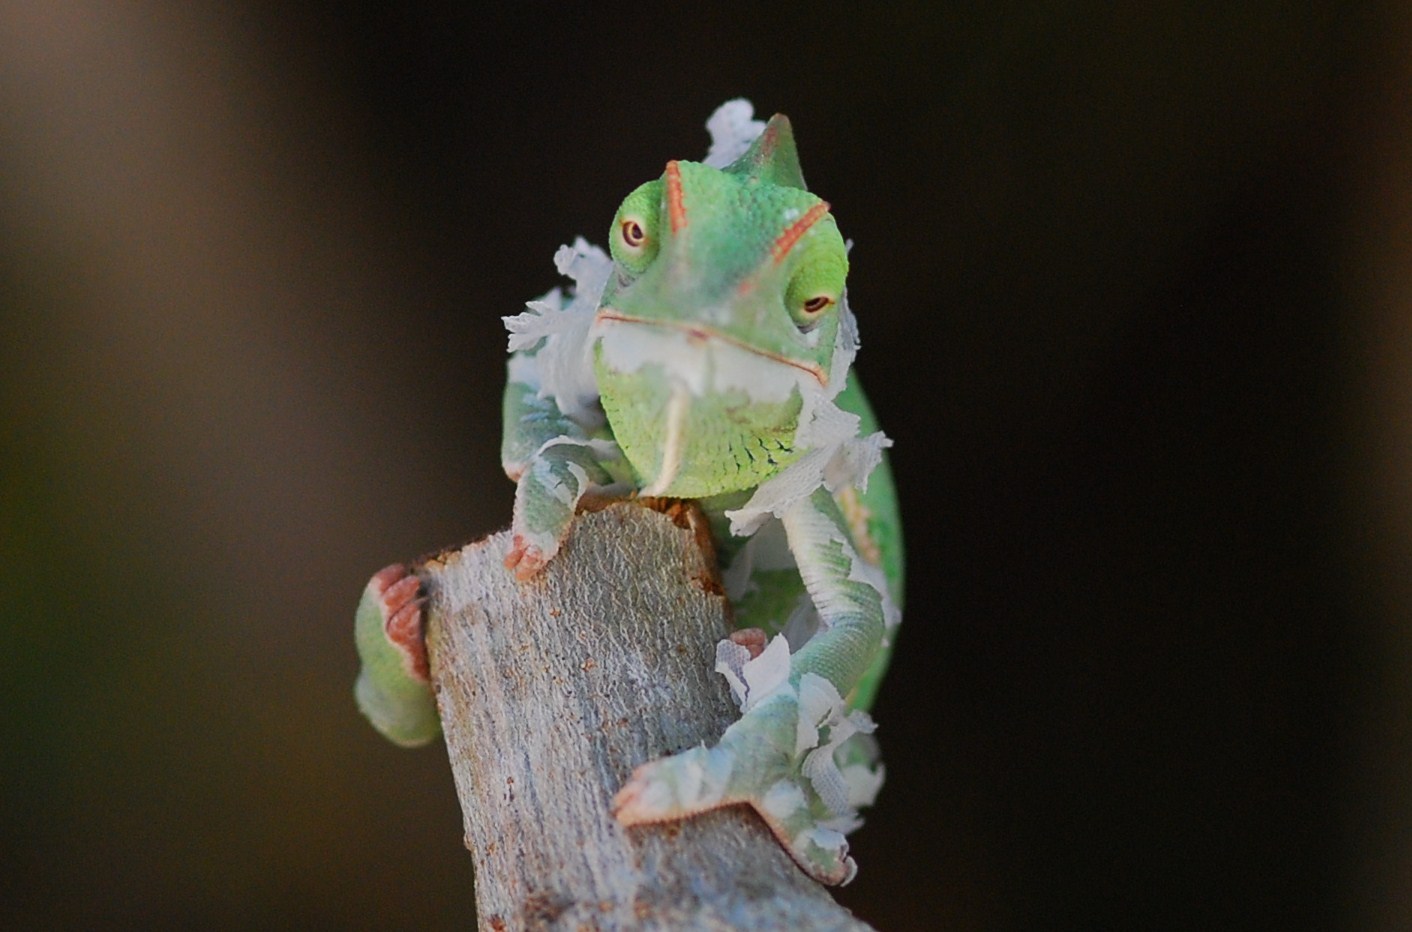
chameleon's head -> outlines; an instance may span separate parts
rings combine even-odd
[[[618,442],[651,493],[692,497],[749,488],[795,457],[800,410],[805,396],[836,394],[832,366],[848,264],[845,245],[826,203],[805,189],[788,119],[777,114],[746,153],[723,170],[692,162],[669,162],[662,177],[638,187],[622,202],[609,233],[614,266],[597,314],[595,358],[600,396]]]

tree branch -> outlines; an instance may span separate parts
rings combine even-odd
[[[721,594],[704,520],[694,506],[674,505],[666,515],[628,502],[580,516],[564,548],[537,578],[521,584],[501,564],[508,542],[506,532],[431,559],[418,569],[429,594],[429,652],[446,742],[474,863],[479,924],[486,929],[867,929],[798,869],[753,811],[737,806],[676,823],[625,829],[610,815],[610,799],[638,763],[718,737],[737,714],[723,678],[713,672],[715,643],[728,632],[728,605]]]

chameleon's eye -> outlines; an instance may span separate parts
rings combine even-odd
[[[619,228],[624,245],[631,250],[640,249],[645,243],[647,239],[646,233],[640,220],[634,217],[626,217],[621,222]]]
[[[825,312],[837,302],[837,298],[833,294],[827,293],[816,293],[802,300],[795,299],[790,305],[791,317],[798,328],[803,332],[810,332],[823,318]]]
[[[829,311],[836,306],[842,294],[846,272],[846,260],[825,252],[799,269],[793,277],[786,291],[785,302],[794,324],[804,333],[813,329],[828,316]]]
[[[794,264],[784,296],[785,304],[793,322],[800,331],[808,333],[831,316],[843,294],[848,268],[846,247],[831,216],[823,216],[799,243],[790,257]]]
[[[610,233],[610,250],[615,261],[627,271],[636,274],[645,270],[655,258],[659,250],[658,221],[661,211],[661,180],[642,185],[631,193],[619,208]]]

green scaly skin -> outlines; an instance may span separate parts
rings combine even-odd
[[[506,472],[518,483],[507,567],[526,580],[554,558],[583,495],[632,492],[700,500],[711,521],[740,630],[718,650],[729,654],[744,712],[714,747],[690,749],[640,766],[613,800],[622,824],[667,821],[732,803],[753,805],[804,871],[826,883],[848,882],[856,871],[844,838],[882,779],[867,715],[886,666],[902,596],[901,531],[893,484],[868,402],[847,368],[854,346],[844,295],[848,252],[827,205],[805,189],[789,122],[777,114],[745,153],[724,168],[679,161],[627,196],[610,227],[613,264],[572,372],[590,386],[581,399],[551,384],[553,337],[520,345],[511,361],[502,449]],[[370,584],[359,612],[360,702],[378,727],[400,743],[418,743],[436,733],[425,683],[406,675],[417,663],[388,660],[409,650],[380,642],[375,635],[406,604],[385,606],[383,572]],[[564,299],[535,318],[572,307]],[[842,417],[843,433],[821,429]]]

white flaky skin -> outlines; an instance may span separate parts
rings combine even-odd
[[[825,203],[804,188],[790,125],[781,115],[762,123],[743,99],[719,107],[707,123],[712,143],[704,164],[669,162],[663,175],[630,195],[614,226],[613,256],[581,238],[556,251],[555,266],[573,284],[549,292],[505,320],[510,354],[501,463],[517,486],[506,568],[528,581],[554,558],[586,496],[681,494],[701,496],[726,564],[723,582],[744,628],[718,646],[716,661],[742,711],[714,747],[698,747],[641,765],[613,799],[613,811],[623,825],[674,820],[721,805],[751,804],[802,869],[825,883],[845,883],[856,872],[844,835],[859,824],[857,809],[872,802],[883,779],[866,709],[886,665],[888,644],[900,616],[900,533],[889,473],[867,489],[891,442],[872,426],[867,401],[849,379],[859,344],[845,286],[847,247]],[[375,727],[400,744],[426,743],[439,731],[421,632],[419,583],[395,564],[375,576],[358,608],[356,628],[361,667],[356,696]],[[740,482],[717,482],[712,471],[724,464]],[[646,242],[661,252],[632,253]]]

